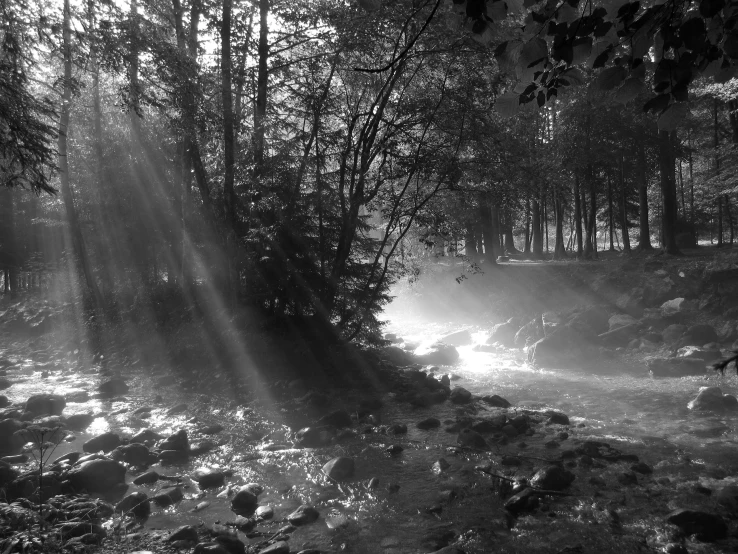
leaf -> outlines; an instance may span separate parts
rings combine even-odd
[[[487,5],[487,13],[488,17],[494,21],[500,21],[504,20],[507,16],[508,11],[508,7],[504,0],[497,0]]]
[[[572,65],[580,65],[586,62],[590,56],[592,51],[592,40],[589,36],[584,38],[576,39],[574,43]]]
[[[655,113],[660,113],[668,107],[670,100],[670,94],[661,94],[647,101],[643,107],[643,111],[646,112],[652,111]]]
[[[572,68],[567,69],[559,75],[559,79],[560,78],[566,79],[571,86],[575,86],[582,85],[585,81],[585,76],[582,71],[577,68],[572,67]]]
[[[627,75],[626,71],[623,67],[615,66],[616,67],[611,67],[604,70],[598,75],[595,81],[595,87],[597,90],[606,91],[612,90],[623,82]]]
[[[524,43],[520,40],[512,40],[504,43],[505,46],[503,50],[502,44],[498,48],[495,53],[498,64],[503,71],[508,72],[514,71],[518,63]],[[496,52],[501,50],[499,56]]]
[[[649,51],[653,40],[651,36],[645,35],[641,35],[633,42],[632,47],[632,51],[631,53],[633,58],[643,58]]]
[[[619,103],[626,104],[631,101],[634,100],[643,89],[645,83],[640,79],[632,77],[625,80],[625,81],[616,92],[614,100]]]
[[[625,5],[629,3],[629,0],[606,0],[602,3],[602,7],[606,9],[609,17],[611,19],[615,18],[621,8]]]
[[[711,61],[702,73],[703,76],[707,78],[711,77],[715,77],[720,71],[722,64],[722,58],[717,58],[719,59]]]
[[[378,10],[381,6],[381,0],[357,0],[360,7],[368,11],[374,11]]]
[[[722,10],[725,4],[725,0],[702,0],[699,7],[700,13],[703,17],[708,18],[714,17],[716,15]]]
[[[635,66],[631,70],[631,77],[639,78],[641,80],[645,79],[646,73],[646,66],[641,59],[641,63]]]
[[[589,68],[593,68],[595,63],[601,55],[605,54],[611,46],[608,42],[601,41],[603,42],[597,42],[593,44],[590,56],[585,65]]]
[[[538,92],[537,99],[537,103],[539,108],[543,107],[545,105],[546,101],[546,97],[545,92],[542,90]]]
[[[523,12],[524,7],[523,6],[523,0],[507,0],[507,4],[510,11],[514,12],[519,14]]]
[[[491,42],[494,37],[494,31],[492,27],[486,22],[482,20],[475,22],[472,31],[472,38],[479,43],[483,45],[487,45]]]
[[[679,102],[670,105],[659,117],[657,122],[659,131],[672,131],[676,130],[678,126],[684,123],[688,115],[689,111],[688,104],[685,102]]]
[[[524,68],[530,67],[534,63],[548,56],[548,47],[546,41],[540,37],[536,37],[525,44],[522,49],[520,56],[519,64]]]
[[[569,23],[579,18],[580,15],[578,10],[577,10],[566,2],[558,9],[556,16],[556,20],[560,23]]]
[[[519,95],[513,92],[507,92],[497,97],[494,107],[495,111],[501,116],[506,118],[515,116],[520,112],[520,99]]]

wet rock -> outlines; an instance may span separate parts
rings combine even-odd
[[[706,365],[704,361],[696,359],[674,358],[654,357],[647,360],[647,367],[650,373],[656,377],[678,377],[694,375],[698,376],[706,374]]]
[[[709,343],[718,341],[719,339],[717,332],[711,325],[705,324],[698,324],[689,327],[681,338],[690,341],[689,344],[700,346]]]
[[[639,462],[630,466],[631,471],[645,475],[653,474],[653,468],[644,462]]]
[[[117,486],[125,483],[126,467],[115,461],[107,459],[95,459],[86,461],[70,470],[67,476],[73,488],[79,492],[85,490],[89,493],[105,493]]]
[[[467,390],[461,387],[456,387],[450,392],[449,399],[453,404],[466,404],[472,401],[472,394]]]
[[[466,428],[468,429],[462,429],[457,438],[457,444],[464,447],[480,450],[487,450],[488,446],[483,436],[474,430]]]
[[[154,457],[145,445],[138,443],[130,443],[132,444],[123,445],[116,447],[111,453],[111,458],[115,460],[127,463],[131,465],[140,467],[149,465],[153,461]]]
[[[130,441],[133,443],[139,443],[144,444],[153,442],[164,438],[163,436],[157,433],[150,429],[143,429],[131,437]]]
[[[10,405],[10,401],[7,396],[3,395],[0,395],[0,409],[5,408]]]
[[[518,348],[523,348],[536,342],[544,337],[542,322],[537,318],[536,318],[526,324],[518,330],[513,339],[513,345]]]
[[[575,479],[575,475],[569,471],[557,466],[549,466],[539,470],[531,479],[530,483],[534,487],[542,489],[553,490],[559,491],[569,486]]]
[[[455,347],[438,341],[427,348],[422,348],[416,351],[417,360],[422,364],[435,365],[451,365],[459,360],[459,353]]]
[[[319,514],[318,510],[311,506],[307,505],[302,505],[286,517],[288,522],[296,526],[309,524],[315,522],[319,518]]]
[[[228,552],[228,554],[246,554],[245,544],[241,540],[234,536],[226,534],[220,534],[214,538],[214,541]]]
[[[721,359],[722,355],[719,349],[707,349],[695,346],[684,346],[686,347],[679,348],[677,352],[677,357],[687,359],[696,359],[708,363],[714,362]]]
[[[341,480],[349,478],[354,475],[355,467],[354,459],[346,457],[336,457],[325,464],[322,469],[325,474],[330,478],[334,480]]]
[[[260,520],[269,520],[273,518],[274,514],[274,509],[270,506],[259,506],[256,510],[254,515]]]
[[[517,493],[508,499],[504,504],[504,508],[514,514],[521,513],[533,509],[537,506],[537,498],[533,489],[528,487]]]
[[[180,527],[171,533],[167,540],[170,542],[179,541],[186,541],[195,543],[199,539],[197,531],[193,526],[189,525],[185,525]]]
[[[721,488],[717,493],[715,499],[718,505],[726,509],[732,515],[738,514],[738,485],[728,485]]]
[[[217,542],[205,542],[201,543],[198,543],[195,547],[193,554],[230,554],[228,550],[222,545]]]
[[[198,486],[202,489],[217,487],[222,486],[225,482],[226,475],[222,471],[210,469],[195,472],[193,478],[198,484]]]
[[[47,415],[61,415],[62,412],[66,405],[66,401],[64,397],[59,395],[46,393],[44,394],[39,394],[29,397],[26,403],[25,411],[30,413],[34,416]]]
[[[449,469],[450,465],[448,461],[443,458],[441,458],[434,463],[431,468],[434,473],[439,474]]]
[[[285,541],[278,541],[258,551],[261,554],[289,554],[290,550],[288,543]]]
[[[188,410],[189,406],[188,404],[184,403],[180,403],[168,409],[166,413],[170,416],[180,414]]]
[[[250,515],[255,511],[258,501],[258,494],[253,488],[248,485],[241,486],[234,496],[231,502],[231,510],[240,515]]]
[[[418,422],[416,426],[420,429],[427,430],[440,427],[440,420],[434,417],[430,417],[425,419]]]
[[[663,317],[672,317],[685,311],[690,307],[688,302],[684,298],[680,297],[663,302],[660,307],[660,312]]]
[[[157,444],[157,448],[162,451],[178,451],[189,452],[189,442],[186,430],[181,429],[171,435]]]
[[[352,424],[351,415],[345,410],[336,410],[320,418],[317,422],[319,426],[332,426],[338,428],[350,427]]]
[[[118,434],[111,432],[107,432],[90,439],[83,444],[83,451],[85,452],[92,453],[101,451],[106,453],[111,451],[121,444],[121,440]]]
[[[511,403],[498,395],[485,395],[479,399],[491,406],[495,407],[506,408],[511,406]]]
[[[298,445],[308,448],[315,448],[330,445],[335,435],[334,427],[324,426],[322,427],[307,427],[299,430],[295,435],[295,440]]]
[[[580,363],[587,358],[588,346],[586,339],[579,333],[567,325],[559,325],[548,335],[534,344],[528,351],[528,361],[533,364],[542,367],[557,368]]]
[[[97,390],[102,396],[110,398],[111,397],[121,396],[125,394],[129,391],[129,387],[121,378],[114,378],[100,384]]]
[[[21,436],[17,433],[24,428],[24,423],[16,419],[5,419],[0,422],[0,455],[8,455],[17,454],[21,449],[25,442]]]
[[[391,424],[387,429],[387,435],[407,434],[407,424]],[[439,424],[440,426],[440,421]]]
[[[399,454],[404,451],[404,449],[401,445],[395,444],[394,444],[384,449],[386,453],[391,455],[395,455]]]
[[[680,528],[687,535],[695,535],[700,540],[707,542],[721,539],[727,537],[727,525],[720,515],[701,511],[685,509],[677,509],[669,514],[666,518],[668,522],[673,524]]]
[[[440,341],[446,344],[457,347],[464,346],[472,344],[472,337],[471,333],[468,329],[464,329],[447,335],[441,338]]]
[[[174,487],[172,488],[161,492],[152,499],[154,503],[161,507],[165,507],[170,506],[179,502],[184,498],[184,493],[180,487]]]
[[[151,510],[149,497],[144,493],[139,491],[130,494],[122,499],[115,507],[115,511],[120,513],[127,514],[129,513],[140,519],[146,519],[150,514]]]
[[[515,318],[511,318],[507,322],[498,324],[493,327],[486,342],[490,345],[495,344],[499,344],[506,347],[510,347],[514,346],[515,337],[520,328],[520,322]]]
[[[608,319],[608,327],[607,331],[611,331],[625,326],[630,325],[637,324],[638,322],[635,318],[630,315],[626,314],[615,314]]]
[[[506,437],[510,438],[514,438],[518,436],[519,432],[517,428],[513,425],[509,423],[502,427],[502,432]]]
[[[149,471],[137,477],[132,482],[137,485],[148,484],[152,484],[158,481],[160,477],[158,473],[154,471]]]
[[[698,411],[710,411],[719,412],[730,411],[738,409],[738,401],[735,396],[723,393],[720,387],[701,387],[696,397],[688,403],[687,407],[691,410]]]
[[[569,425],[570,421],[567,415],[563,413],[559,412],[552,412],[550,416],[546,423],[547,425],[554,424],[565,425]]]
[[[78,431],[82,431],[89,427],[94,420],[94,416],[90,414],[83,413],[79,414],[75,414],[68,417],[63,421],[68,429]]]
[[[11,387],[12,386],[12,382],[8,379],[4,377],[0,377],[0,390],[4,390]]]
[[[615,328],[602,334],[598,335],[598,340],[603,346],[612,347],[610,348],[624,347],[639,334],[640,326],[638,323],[633,323]]]
[[[202,434],[210,435],[214,434],[218,434],[224,430],[224,426],[220,424],[213,424],[200,428],[198,431]]]
[[[184,464],[189,461],[189,451],[177,450],[161,450],[158,454],[158,459],[162,464],[169,465],[175,465]]]
[[[678,324],[670,325],[663,330],[662,335],[663,339],[666,344],[672,344],[681,338],[683,334],[687,331],[687,327],[684,325]]]

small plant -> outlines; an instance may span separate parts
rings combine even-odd
[[[724,375],[727,368],[730,363],[734,363],[736,370],[736,374],[738,374],[738,350],[732,351],[734,355],[729,357],[714,364],[712,367],[719,372]]]

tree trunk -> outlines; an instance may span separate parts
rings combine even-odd
[[[512,215],[509,207],[506,207],[504,211],[505,215],[504,238],[504,248],[503,252],[506,254],[515,254],[519,253],[515,246],[513,232],[513,224]]]
[[[574,216],[577,241],[577,257],[580,258],[583,256],[583,241],[582,216],[580,190],[580,184],[578,175],[575,174],[574,185],[574,199],[575,205],[574,207],[575,211]]]
[[[587,227],[584,250],[584,256],[586,259],[597,258],[596,226],[596,216],[597,210],[595,188],[592,166],[590,164],[587,170],[590,192],[590,199],[589,214],[587,223]]]
[[[637,153],[638,156],[636,166],[639,191],[639,231],[640,233],[638,250],[652,250],[653,248],[650,239],[649,210],[648,203],[648,182],[646,170],[646,158],[644,140],[642,135],[639,141]]]
[[[614,227],[613,204],[613,197],[612,182],[609,173],[607,178],[608,188],[608,213],[609,235],[609,240],[610,244],[609,249],[611,252],[615,251],[614,240]]]
[[[524,253],[529,255],[531,242],[530,243],[531,235],[530,231],[531,223],[531,216],[530,199],[528,195],[526,195],[526,221],[525,234]]]
[[[715,98],[713,102],[713,119],[714,147],[714,156],[715,172],[716,176],[720,174],[719,138],[719,129],[718,114],[719,108],[717,98]],[[718,195],[717,200],[717,222],[718,226],[717,235],[717,247],[719,248],[723,247],[723,210],[722,206],[723,200],[721,195]]]
[[[541,226],[541,220],[540,199],[537,194],[532,201],[532,254],[534,259],[541,259],[543,256],[543,246]]]
[[[663,199],[662,230],[663,239],[662,248],[665,253],[676,255],[680,254],[676,241],[677,211],[677,196],[672,135],[666,131],[659,131],[659,159],[661,178],[661,190]]]
[[[260,22],[260,28],[258,48],[258,69],[256,99],[256,104],[254,114],[254,139],[253,143],[254,153],[254,187],[264,175],[265,137],[265,123],[267,107],[268,63],[269,50],[268,33],[269,0],[259,0]]]
[[[224,144],[224,183],[223,187],[226,225],[229,230],[229,234],[236,230],[236,199],[234,188],[235,147],[234,138],[234,121],[232,91],[231,64],[231,24],[232,0],[223,0],[221,35],[221,88],[223,112]]]
[[[731,247],[734,242],[734,227],[733,220],[730,207],[730,197],[726,193],[724,200],[725,211],[728,222],[729,227],[730,239],[729,238]]]
[[[735,99],[728,102],[729,114],[729,119],[731,127],[732,133],[732,140],[733,144],[738,144],[738,100]]]
[[[500,239],[501,235],[499,212],[497,204],[491,202],[491,213],[493,248],[493,256],[496,260],[498,255],[502,255],[503,252]]]
[[[492,264],[496,263],[496,256],[495,245],[496,239],[494,231],[492,208],[489,193],[482,193],[479,204],[480,211],[479,211],[482,228],[482,233],[484,241],[484,259],[485,263]]]
[[[542,211],[543,215],[542,228],[542,232],[545,239],[545,249],[547,255],[549,252],[549,240],[548,217],[548,210],[547,195],[545,189],[542,195]]]
[[[631,254],[631,249],[628,225],[627,200],[627,193],[624,172],[625,168],[624,163],[624,155],[621,150],[620,169],[620,182],[621,204],[621,212],[622,218],[621,225],[622,229],[623,251],[627,254]]]
[[[59,112],[58,152],[59,158],[59,174],[63,199],[65,206],[69,228],[75,251],[80,263],[87,287],[92,295],[96,310],[102,307],[102,297],[94,277],[75,207],[69,180],[69,169],[67,151],[67,138],[69,126],[72,92],[72,65],[70,0],[64,0],[63,35],[64,78],[62,102]]]
[[[557,186],[554,190],[555,226],[556,227],[555,240],[554,259],[563,259],[567,257],[563,234],[564,218],[564,203]]]
[[[474,225],[473,221],[466,224],[465,247],[465,254],[469,260],[473,262],[477,260],[477,253],[475,233]]]

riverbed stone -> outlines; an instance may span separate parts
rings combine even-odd
[[[695,535],[698,539],[706,542],[710,542],[721,539],[726,537],[728,529],[726,523],[720,515],[697,510],[685,509],[676,509],[666,516],[666,520],[680,528],[687,535]]]
[[[61,415],[62,412],[66,405],[66,401],[64,397],[56,394],[45,393],[31,396],[26,402],[25,411],[31,413],[34,417],[44,415]]]
[[[656,357],[647,359],[647,368],[655,377],[678,377],[694,375],[698,376],[706,374],[706,365],[703,360],[695,359]]]
[[[350,478],[354,475],[355,467],[355,463],[353,459],[348,457],[336,457],[325,464],[322,468],[324,473],[330,478],[337,481]]]
[[[694,345],[701,346],[705,344],[718,341],[719,339],[717,332],[714,327],[708,324],[697,324],[689,327],[681,338],[682,339],[690,341],[689,344]]]
[[[735,396],[723,393],[721,387],[701,387],[696,397],[688,403],[687,407],[691,410],[698,411],[710,411],[719,412],[730,411],[738,409],[738,401]]]
[[[567,367],[568,365],[582,363],[587,357],[587,340],[579,333],[567,325],[559,325],[548,335],[534,344],[528,351],[528,361],[540,367],[555,368]]]
[[[440,427],[440,420],[434,417],[429,417],[418,422],[416,426],[420,429],[427,430]]]
[[[311,506],[307,505],[302,505],[287,516],[287,521],[293,525],[298,526],[309,524],[315,522],[319,518],[319,514],[318,510]]]
[[[74,489],[79,492],[85,490],[89,493],[105,493],[117,486],[125,483],[126,468],[118,462],[108,459],[95,459],[86,461],[70,470],[67,477]]]
[[[436,342],[429,347],[416,350],[416,355],[418,360],[421,364],[436,365],[451,365],[458,361],[460,355],[455,347],[441,342]]]
[[[350,414],[345,409],[339,409],[325,415],[318,420],[317,425],[320,426],[332,426],[338,428],[343,428],[352,426],[352,420]]]
[[[199,538],[197,531],[195,527],[191,525],[185,525],[180,527],[171,533],[167,540],[170,542],[179,541],[197,542]]]
[[[123,379],[118,378],[114,378],[103,382],[98,387],[98,391],[102,396],[110,398],[111,397],[121,396],[125,394],[129,391],[129,387]]]
[[[300,446],[307,448],[315,448],[330,445],[335,435],[335,429],[331,426],[319,426],[314,427],[306,427],[300,430],[295,433],[295,442]]]
[[[456,387],[451,390],[449,397],[450,401],[455,404],[466,404],[472,401],[472,393],[466,389],[462,387]]]
[[[117,433],[107,432],[90,439],[83,444],[83,451],[85,452],[92,453],[101,451],[106,453],[111,451],[121,444],[121,438]]]
[[[677,324],[673,324],[668,326],[662,331],[662,335],[663,339],[666,344],[672,344],[679,340],[684,334],[688,329],[686,325]]]
[[[627,314],[613,314],[608,320],[608,327],[607,331],[611,331],[628,325],[633,325],[638,323],[638,320],[632,316]]]
[[[554,424],[563,425],[569,425],[570,423],[569,417],[565,414],[560,412],[551,412],[549,417],[546,423],[548,425]]]
[[[86,429],[91,425],[94,420],[93,414],[83,413],[71,415],[64,420],[66,427],[71,430],[78,431],[82,431]]]
[[[528,487],[510,497],[504,504],[504,508],[514,514],[521,513],[535,508],[536,505],[535,500],[536,499],[535,492],[532,488]]]
[[[531,485],[536,488],[559,491],[569,486],[575,479],[575,474],[558,466],[548,466],[537,471],[530,481]]]
[[[261,554],[289,554],[290,550],[289,545],[286,541],[278,541],[258,551]]]
[[[721,351],[717,348],[713,349],[713,348],[708,349],[698,346],[685,346],[678,349],[676,355],[677,357],[687,359],[694,359],[701,360],[706,363],[711,363],[721,359],[722,357]]]
[[[147,518],[151,513],[150,501],[147,495],[140,491],[136,491],[123,498],[115,507],[115,511],[124,514],[132,513],[135,517],[143,519]]]
[[[152,484],[158,481],[160,477],[156,471],[149,471],[140,475],[133,480],[133,483],[137,485],[148,484]]]
[[[164,439],[157,444],[157,449],[161,451],[182,451],[186,452],[189,451],[189,441],[187,431],[183,429],[181,429]]]
[[[500,396],[495,394],[496,395],[486,395],[480,398],[480,400],[491,406],[495,407],[506,408],[511,406],[510,402],[504,398]]]
[[[216,469],[207,469],[196,471],[192,478],[198,483],[198,486],[202,489],[217,487],[222,486],[225,482],[226,477],[224,472]]]
[[[150,429],[142,429],[142,430],[133,435],[130,440],[133,444],[135,442],[149,445],[155,441],[163,439],[164,437]]]
[[[536,318],[523,325],[516,333],[513,340],[513,345],[518,348],[523,348],[533,344],[544,337],[543,332],[542,323],[540,319]]]
[[[195,547],[193,554],[230,554],[230,552],[222,545],[217,542],[213,541],[198,543]]]
[[[189,461],[189,451],[179,450],[160,450],[157,455],[159,462],[166,465],[175,465],[184,464]]]
[[[25,426],[23,422],[17,419],[9,418],[0,421],[0,455],[11,455],[19,453],[22,447],[25,442],[18,432],[24,428]]]
[[[472,336],[470,330],[464,329],[446,335],[439,340],[446,344],[457,347],[464,346],[472,344]]]
[[[248,485],[244,485],[238,489],[238,490],[231,501],[231,510],[240,515],[251,515],[256,509],[258,501],[258,495],[253,488]]]
[[[154,457],[147,446],[139,443],[130,443],[132,444],[121,445],[115,448],[111,453],[111,458],[115,460],[127,463],[134,466],[141,467],[149,465],[153,461]]]
[[[486,441],[482,435],[471,429],[467,428],[461,430],[457,438],[457,444],[464,447],[480,450],[487,450],[488,446]]]
[[[499,344],[506,347],[510,347],[514,346],[515,336],[520,329],[520,322],[515,318],[510,318],[508,321],[495,325],[491,330],[488,338],[486,342],[488,345]]]
[[[638,336],[640,329],[640,324],[636,322],[616,327],[602,334],[598,335],[598,341],[604,346],[614,348],[627,346],[632,340]]]
[[[170,506],[177,503],[184,499],[184,493],[182,489],[178,486],[166,490],[161,492],[155,496],[153,498],[154,503],[161,507],[165,507]]]

